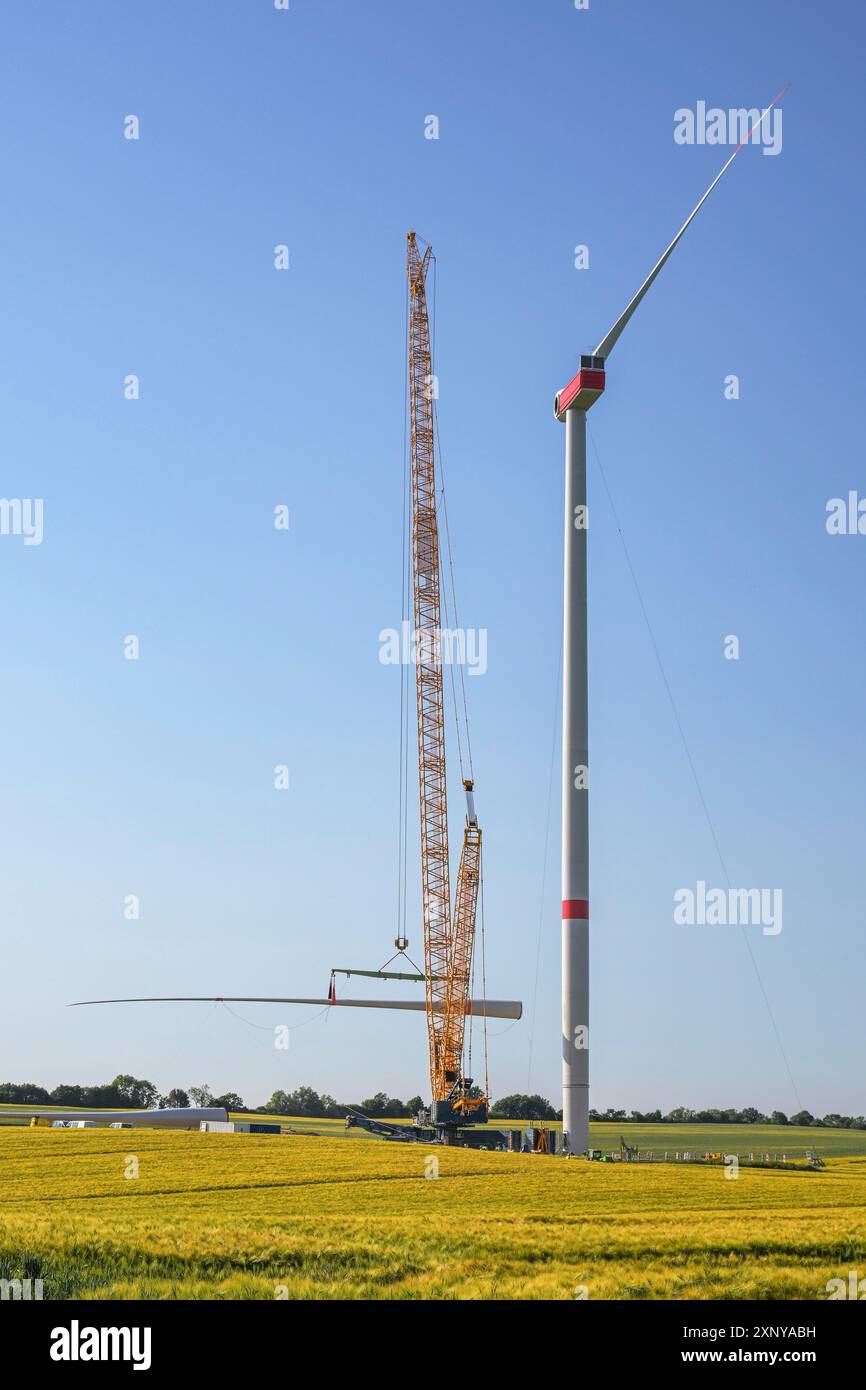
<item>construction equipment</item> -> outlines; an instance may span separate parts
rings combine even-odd
[[[421,871],[425,995],[431,1094],[431,1109],[419,1116],[416,1128],[444,1143],[468,1143],[467,1127],[488,1121],[487,1084],[479,1095],[463,1066],[466,1015],[476,1013],[470,994],[481,870],[482,834],[475,809],[473,776],[463,777],[467,811],[452,914],[447,802],[442,617],[443,601],[439,525],[439,489],[436,465],[435,389],[426,284],[433,255],[429,245],[422,251],[414,231],[407,235],[408,334],[408,395],[410,438],[412,584],[420,815]],[[404,955],[409,940],[401,929],[395,942],[398,955]],[[346,1123],[360,1125],[365,1117],[353,1116]]]
[[[426,1003],[422,1000],[339,999],[330,996],[326,998],[313,997],[255,996],[166,996],[138,997],[77,1001],[67,1007],[79,1007],[100,1004],[114,1004],[159,1002],[262,1003],[285,1003],[299,1005],[332,1005],[343,1008],[367,1008],[412,1011],[426,1011]],[[516,1020],[522,1017],[522,1002],[514,1000],[465,999],[465,1012],[474,1017],[491,1017]],[[382,972],[364,972],[380,976]]]
[[[451,1125],[454,1113],[465,1121],[487,1118],[486,1098],[469,1106],[469,1083],[461,1070],[481,863],[481,831],[475,814],[473,781],[466,779],[467,816],[457,882],[453,922],[451,916],[445,749],[445,725],[441,611],[442,607],[434,421],[435,394],[426,285],[433,249],[428,245],[422,254],[414,231],[407,236],[409,399],[412,517],[412,571],[416,654],[416,689],[420,811],[422,900],[429,1059],[433,1124]]]
[[[487,1000],[483,969],[481,998],[471,997],[477,916],[482,880],[482,834],[476,812],[465,693],[462,701],[469,769],[464,770],[459,715],[458,744],[466,803],[466,817],[452,913],[447,805],[442,610],[448,606],[441,573],[439,510],[445,499],[437,473],[436,395],[426,283],[433,256],[429,245],[422,251],[415,233],[407,233],[409,470],[411,478],[411,565],[420,815],[421,875],[424,963],[422,971],[409,959],[405,921],[399,920],[395,955],[379,970],[332,968],[327,998],[268,996],[185,996],[184,1001],[282,1003],[424,1011],[427,1023],[431,1102],[411,1126],[394,1126],[351,1111],[346,1123],[389,1138],[503,1147],[508,1137],[488,1131],[471,1136],[473,1126],[486,1124],[489,1111],[486,1070],[487,1046],[484,1034],[485,1086],[477,1089],[463,1067],[467,1017],[520,1019],[523,1007],[518,1000]],[[424,983],[424,1000],[338,999],[336,987],[337,974]],[[85,1003],[173,1002],[171,998],[94,1000]],[[411,970],[387,968],[399,957],[409,962]],[[401,789],[406,746],[401,739]],[[408,724],[401,711],[401,730]],[[397,913],[405,910],[403,897]]]

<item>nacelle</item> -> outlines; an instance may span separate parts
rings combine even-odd
[[[588,410],[603,392],[605,387],[604,358],[590,355],[582,355],[580,361],[580,369],[567,386],[557,393],[554,403],[555,418],[561,423],[565,421],[566,412],[571,408]]]

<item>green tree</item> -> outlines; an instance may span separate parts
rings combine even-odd
[[[491,1118],[516,1119],[529,1121],[536,1120],[550,1121],[558,1117],[549,1101],[537,1094],[530,1095],[518,1093],[498,1099],[491,1108]]]
[[[276,1090],[262,1108],[265,1113],[284,1115],[289,1115],[289,1098],[284,1090]]]
[[[50,1098],[47,1090],[32,1083],[25,1083],[17,1084],[9,1082],[0,1083],[0,1102],[10,1104],[31,1105],[44,1104],[48,1103]]]
[[[50,1103],[61,1106],[79,1106],[85,1103],[82,1099],[82,1088],[76,1085],[60,1084],[50,1092]]]
[[[375,1118],[400,1117],[405,1115],[406,1111],[401,1101],[389,1097],[385,1092],[379,1092],[371,1098],[362,1101],[358,1107],[367,1116]]]
[[[741,1123],[752,1124],[766,1123],[766,1116],[753,1107],[746,1107],[740,1112],[739,1119]]]
[[[180,1088],[173,1088],[162,1100],[162,1105],[168,1108],[185,1108],[189,1106],[190,1102],[189,1096],[187,1092]]]
[[[303,1117],[317,1117],[321,1115],[321,1098],[315,1090],[307,1086],[303,1086],[288,1095],[287,1099],[289,1107],[287,1114]]]
[[[677,1107],[664,1116],[666,1122],[677,1124],[687,1124],[693,1122],[694,1112],[688,1108],[682,1107]]]
[[[228,1112],[246,1112],[246,1107],[241,1097],[236,1093],[228,1092],[213,1099],[212,1104],[215,1106],[221,1106]]]
[[[156,1106],[158,1099],[158,1090],[150,1081],[138,1079],[130,1075],[121,1074],[114,1078],[111,1086],[115,1088],[121,1099],[121,1103],[129,1108],[146,1109]]]

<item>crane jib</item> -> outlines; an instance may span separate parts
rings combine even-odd
[[[470,800],[452,915],[450,893],[443,673],[441,642],[441,581],[437,499],[434,382],[425,282],[432,255],[429,245],[422,255],[414,232],[407,237],[407,264],[409,316],[408,357],[412,528],[411,532],[416,661],[416,686],[426,1007],[432,1100],[445,1100],[461,1082],[466,1014],[476,1012],[468,998],[481,867],[481,836],[471,799],[472,783],[465,784]]]

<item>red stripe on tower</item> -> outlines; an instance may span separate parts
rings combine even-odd
[[[576,919],[589,920],[589,900],[573,899],[571,900],[562,900],[562,920]]]

